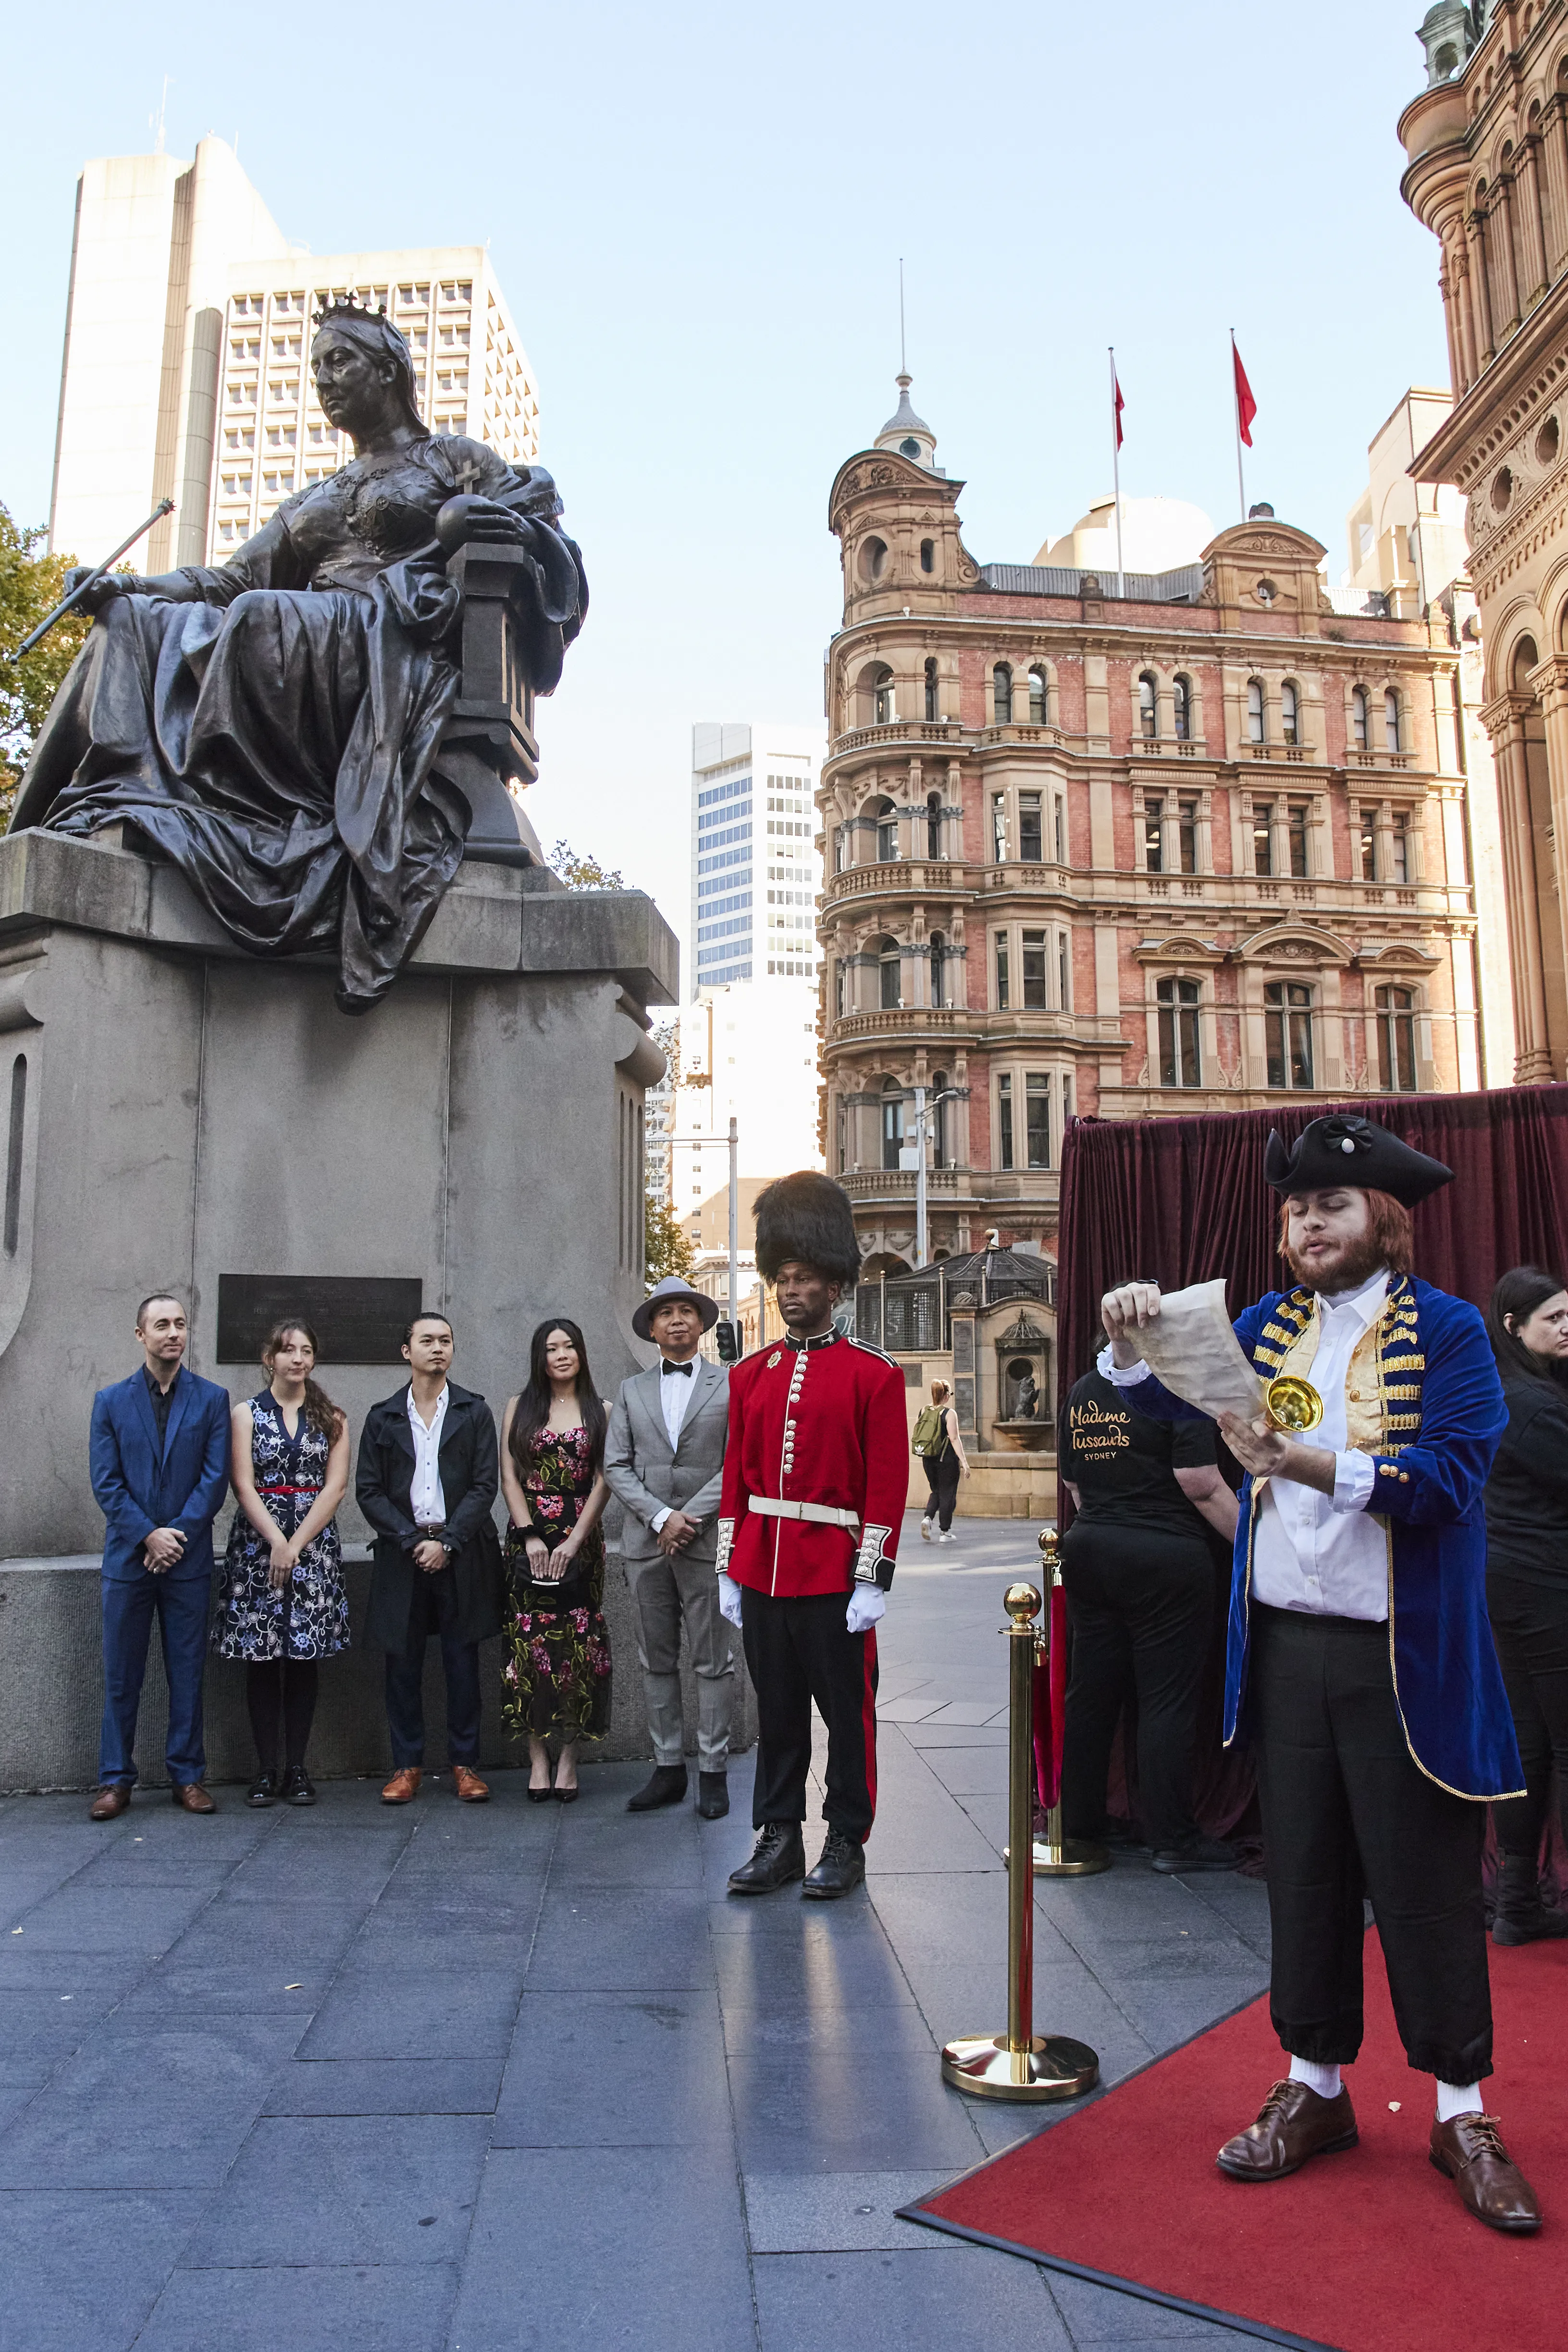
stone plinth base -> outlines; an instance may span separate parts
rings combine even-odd
[[[99,1557],[94,1554],[0,1562],[0,1795],[52,1789],[84,1790],[96,1786],[102,1691]],[[323,1664],[309,1766],[318,1780],[390,1771],[381,1655],[355,1649]],[[618,1554],[612,1549],[607,1565],[605,1604],[614,1662],[612,1722],[606,1739],[581,1750],[583,1760],[651,1757],[637,1657],[634,1602]],[[249,1781],[257,1765],[244,1699],[244,1666],[211,1656],[204,1686],[208,1777],[214,1783]],[[508,1737],[501,1712],[502,1643],[493,1640],[480,1648],[483,1685],[482,1766],[488,1769],[528,1764],[527,1743]],[[163,1751],[167,1708],[166,1685],[154,1633],[142,1698],[136,1756],[143,1785],[167,1786]],[[437,1643],[430,1643],[426,1672],[426,1763],[431,1769],[446,1767],[444,1687]],[[738,1753],[756,1739],[755,1704],[737,1636],[733,1747]],[[345,1565],[352,1621],[357,1631],[363,1619],[370,1571],[367,1547],[352,1546]],[[695,1755],[697,1703],[692,1676],[682,1659],[689,1753]]]
[[[1058,1509],[1058,1467],[1056,1453],[1016,1451],[980,1454],[970,1452],[972,1476],[960,1485],[959,1511],[963,1517],[991,1518],[1021,1518],[1055,1522]]]

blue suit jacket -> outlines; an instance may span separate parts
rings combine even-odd
[[[1523,1792],[1523,1778],[1509,1702],[1502,1684],[1486,1601],[1486,1528],[1481,1496],[1508,1416],[1480,1313],[1473,1306],[1417,1280],[1394,1278],[1390,1299],[1396,1293],[1415,1308],[1416,1339],[1412,1351],[1396,1365],[1419,1373],[1418,1424],[1409,1441],[1375,1456],[1373,1486],[1366,1507],[1389,1531],[1389,1628],[1394,1688],[1409,1750],[1422,1771],[1454,1794],[1485,1801]],[[1224,1740],[1235,1736],[1247,1689],[1249,1603],[1258,1496],[1250,1475],[1243,1481],[1233,1563],[1228,1625]],[[1275,1370],[1276,1338],[1308,1294],[1271,1293],[1238,1318],[1232,1328],[1247,1359],[1266,1380]],[[1124,1392],[1134,1408],[1156,1420],[1203,1417],[1152,1377]],[[1391,1337],[1387,1348],[1412,1349],[1409,1338]]]
[[[161,1456],[156,1424],[142,1370],[96,1393],[91,1414],[89,1459],[92,1489],[107,1521],[102,1569],[106,1580],[134,1582],[146,1574],[141,1549],[153,1528],[170,1527],[185,1535],[185,1549],[178,1565],[166,1572],[174,1581],[210,1577],[213,1571],[212,1523],[227,1492],[230,1444],[230,1401],[226,1390],[181,1367],[175,1384]]]

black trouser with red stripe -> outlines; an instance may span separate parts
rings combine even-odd
[[[811,1709],[814,1699],[826,1727],[828,1738],[824,1817],[831,1827],[862,1843],[871,1829],[877,1799],[875,1699],[878,1682],[876,1631],[852,1635],[847,1627],[847,1591],[824,1595],[776,1598],[742,1586],[742,1640],[747,1664],[757,1696],[759,1730],[753,1795],[753,1825],[759,1829],[770,1822],[804,1822],[812,1746]]]

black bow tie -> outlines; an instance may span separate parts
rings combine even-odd
[[[662,1371],[664,1375],[675,1374],[690,1377],[694,1368],[692,1361],[678,1362],[665,1360],[662,1366]]]

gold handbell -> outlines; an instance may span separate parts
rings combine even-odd
[[[1306,1379],[1294,1375],[1283,1375],[1268,1382],[1264,1389],[1264,1402],[1268,1420],[1277,1430],[1293,1433],[1306,1432],[1317,1427],[1323,1418],[1323,1403],[1321,1394]]]

